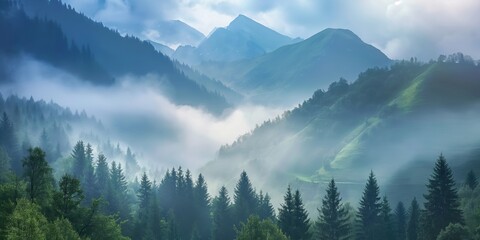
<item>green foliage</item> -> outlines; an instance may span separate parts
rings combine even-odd
[[[386,196],[384,196],[382,200],[381,207],[380,217],[381,221],[379,231],[380,231],[382,236],[381,238],[384,239],[395,239],[395,235],[393,219],[393,214],[392,216],[390,205]]]
[[[57,219],[53,222],[48,224],[46,231],[46,236],[47,236],[49,240],[81,240],[81,239],[77,232],[73,229],[72,225],[68,220],[64,218],[59,218],[61,219]]]
[[[29,156],[23,160],[24,174],[27,180],[27,187],[26,191],[29,198],[32,202],[37,202],[41,207],[48,205],[51,197],[52,185],[53,179],[52,170],[45,159],[45,151],[37,147],[29,150]]]
[[[212,220],[210,214],[211,210],[210,197],[208,193],[207,185],[204,178],[202,174],[200,174],[197,179],[194,189],[194,200],[195,204],[194,208],[195,216],[195,226],[197,233],[197,239],[208,240],[206,239],[211,239],[212,233]]]
[[[255,214],[257,210],[258,203],[257,201],[256,194],[248,177],[246,172],[244,170],[241,174],[234,191],[234,202],[233,202],[236,220],[236,224],[246,221],[249,216]]]
[[[472,191],[473,190],[478,186],[478,180],[473,170],[471,170],[467,175],[465,182],[465,185],[469,187]]]
[[[380,201],[378,184],[373,172],[371,172],[367,181],[362,197],[360,201],[359,207],[357,215],[358,223],[357,235],[357,239],[362,240],[381,240],[381,234],[379,234],[379,227],[381,224],[381,220],[380,215],[382,211],[382,204]]]
[[[85,147],[83,141],[78,141],[74,147],[71,156],[74,160],[73,173],[74,176],[82,182],[84,178],[87,167],[87,160],[85,152]]]
[[[0,144],[0,183],[7,181],[8,174],[10,173],[10,158],[7,153]]]
[[[57,213],[60,217],[65,218],[71,220],[75,211],[79,208],[80,204],[84,197],[83,192],[80,185],[80,181],[72,176],[65,174],[59,182],[59,191],[54,191],[53,201],[53,205]]]
[[[258,210],[258,216],[259,216],[261,220],[268,219],[275,223],[276,218],[275,215],[275,211],[270,201],[271,199],[268,193],[264,195],[262,191],[260,191],[260,193],[258,197],[258,205],[259,203]]]
[[[410,207],[409,208],[409,218],[407,227],[406,232],[407,230],[407,240],[416,240],[418,239],[420,224],[420,208],[416,198],[414,198],[411,203]]]
[[[350,229],[349,228],[349,219],[348,212],[341,202],[340,194],[335,184],[334,178],[332,179],[327,187],[326,194],[323,199],[321,209],[319,209],[319,215],[318,219],[316,223],[316,230],[318,239],[323,240],[342,240],[348,238]]]
[[[450,223],[447,227],[441,230],[436,239],[437,240],[469,240],[472,238],[471,237],[466,227],[458,223]]]
[[[426,240],[435,239],[439,232],[451,223],[462,223],[464,222],[460,208],[459,198],[455,187],[455,183],[452,172],[443,155],[440,155],[437,161],[432,175],[427,185],[428,193],[424,196],[426,200],[424,204],[426,217],[422,224],[422,227],[425,232]]]
[[[293,195],[289,186],[286,193],[284,197],[284,202],[279,210],[279,217],[278,224],[280,228],[290,239],[295,240],[302,240],[310,238],[309,228],[310,226],[308,217],[308,213],[306,211],[301,198],[300,192],[297,189]]]
[[[97,215],[92,219],[92,233],[88,236],[92,240],[127,240],[130,238],[122,236],[122,230],[116,219],[113,216]]]
[[[9,219],[6,232],[6,240],[43,240],[47,239],[46,232],[47,220],[43,214],[41,213],[38,205],[25,199],[19,199],[15,208],[15,209]]]
[[[233,239],[234,237],[233,223],[232,208],[228,194],[227,190],[223,185],[219,191],[218,195],[213,201],[213,240]]]
[[[17,199],[25,197],[25,183],[21,181],[16,175],[13,175],[9,181],[5,183],[0,184],[0,236],[6,236],[5,232],[6,226],[8,222],[9,217],[15,209],[17,203]]]
[[[152,193],[152,185],[145,172],[144,172],[141,179],[140,187],[137,191],[138,205],[139,207],[135,225],[135,228],[134,232],[137,239],[143,239],[148,233],[152,234],[151,230],[150,214],[152,214],[150,207],[151,207]]]
[[[100,196],[104,198],[106,197],[106,193],[108,192],[110,180],[109,169],[106,157],[102,154],[99,154],[98,157],[95,172],[95,177],[97,181],[97,189]]]
[[[240,230],[237,234],[237,240],[286,240],[288,239],[282,232],[278,227],[269,220],[262,220],[257,216],[251,216],[246,223],[242,223],[242,226]]]
[[[395,222],[394,220],[395,225],[395,229],[396,237],[394,237],[398,240],[406,240],[407,226],[407,215],[403,202],[399,202],[396,207],[394,215],[395,217]]]
[[[15,131],[14,126],[7,114],[4,111],[0,120],[0,148],[3,148],[8,158],[12,159],[18,156],[17,154],[18,148],[17,143],[17,139],[15,135]],[[5,156],[0,156],[0,157],[4,157],[3,161],[7,160],[6,159]],[[13,169],[15,170],[19,171],[19,169]]]

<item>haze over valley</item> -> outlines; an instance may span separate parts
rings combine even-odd
[[[443,236],[453,236],[457,239],[478,239],[480,201],[475,173],[480,173],[480,47],[480,33],[472,22],[480,11],[480,4],[472,0],[456,3],[442,0],[426,12],[427,1],[366,1],[364,6],[346,2],[304,1],[294,4],[283,1],[194,1],[0,0],[0,169],[0,211],[0,239],[22,239],[15,227],[21,225],[27,210],[47,227],[36,227],[37,240],[56,234],[71,234],[69,239],[250,239],[249,227],[257,227],[277,239],[450,239]],[[451,194],[450,216],[439,217],[431,208],[437,179],[442,185],[442,194]],[[338,226],[327,221],[327,202],[337,198]],[[303,221],[286,223],[289,201],[293,201]],[[399,211],[405,211],[405,224],[416,223],[424,232],[407,237],[413,231],[401,226]],[[58,208],[66,198],[68,184],[73,184],[78,194],[70,199],[71,209]],[[371,223],[363,219],[369,200],[379,209]],[[385,216],[392,219],[392,227],[372,223]],[[45,177],[32,180],[34,162]],[[348,229],[343,237],[327,235],[337,229]],[[31,186],[40,181],[38,193]]]

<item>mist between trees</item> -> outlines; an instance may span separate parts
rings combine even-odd
[[[202,174],[194,177],[191,172],[180,167],[168,170],[158,182],[143,173],[140,178],[128,182],[124,169],[135,167],[128,162],[124,165],[107,159],[104,154],[94,155],[90,144],[78,141],[71,152],[71,162],[60,169],[52,168],[44,151],[40,147],[29,148],[21,158],[12,157],[6,137],[11,126],[5,116],[1,123],[0,174],[0,239],[7,239],[369,239],[479,239],[480,203],[478,181],[473,170],[468,174],[464,183],[456,184],[446,158],[440,154],[426,185],[427,189],[423,199],[414,199],[407,203],[389,203],[387,195],[382,195],[373,171],[368,177],[357,209],[350,203],[343,201],[334,179],[330,181],[322,200],[318,204],[318,219],[308,217],[316,214],[306,211],[300,191],[287,186],[283,203],[279,206],[272,206],[269,194],[261,190],[257,191],[244,170],[241,174],[232,193],[222,186],[216,196],[209,196],[206,182]],[[10,168],[21,163],[21,171]],[[56,175],[55,171],[62,171],[62,176]]]

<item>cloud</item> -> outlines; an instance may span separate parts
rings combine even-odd
[[[284,109],[269,109],[264,107],[251,105],[239,107],[230,111],[220,118],[198,109],[187,106],[178,106],[169,101],[153,83],[160,81],[156,75],[147,75],[139,78],[130,76],[121,77],[114,87],[102,87],[92,86],[78,80],[69,74],[32,60],[18,61],[16,72],[13,75],[16,80],[13,84],[1,86],[2,94],[6,95],[11,94],[28,97],[32,96],[38,100],[52,101],[66,107],[80,111],[84,110],[102,121],[111,135],[107,137],[115,142],[119,141],[122,145],[130,146],[140,156],[139,161],[149,167],[161,169],[182,166],[195,170],[214,158],[220,146],[232,142],[241,135],[249,131],[256,125],[271,117],[278,115]]]
[[[165,19],[179,19],[191,25],[206,34],[216,27],[225,26],[235,17],[239,14],[245,14],[266,25],[280,32],[294,37],[298,36],[306,38],[328,27],[337,27],[351,29],[367,42],[372,44],[384,51],[392,58],[407,58],[414,56],[427,60],[431,58],[435,58],[440,54],[461,51],[471,55],[475,58],[480,58],[480,31],[477,24],[480,11],[480,2],[476,0],[453,1],[449,0],[439,0],[434,2],[425,0],[366,0],[362,1],[340,0],[305,0],[293,1],[281,0],[277,1],[269,0],[262,1],[248,0],[164,0],[160,1],[148,0],[97,0],[98,11],[92,11],[92,0],[85,1],[86,3],[76,0],[65,0],[79,9],[90,12],[89,16],[101,21],[105,21],[107,25],[116,27],[132,33],[141,32],[138,28],[147,28],[154,27],[153,23]]]

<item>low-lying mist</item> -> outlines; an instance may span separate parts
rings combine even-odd
[[[222,116],[217,117],[203,110],[187,106],[177,106],[167,99],[163,93],[162,77],[153,74],[140,77],[132,76],[126,76],[119,78],[114,86],[106,87],[93,86],[78,79],[67,73],[30,59],[22,59],[16,67],[12,75],[14,81],[1,86],[1,92],[5,95],[15,94],[21,96],[55,102],[74,111],[80,111],[85,110],[89,115],[93,115],[102,122],[109,132],[109,136],[98,136],[132,148],[137,154],[137,159],[141,165],[151,169],[162,169],[180,166],[194,170],[198,168],[214,158],[220,146],[232,142],[239,136],[251,130],[256,125],[271,117],[278,115],[282,110],[247,104],[227,110]],[[81,139],[72,139],[73,143]]]

